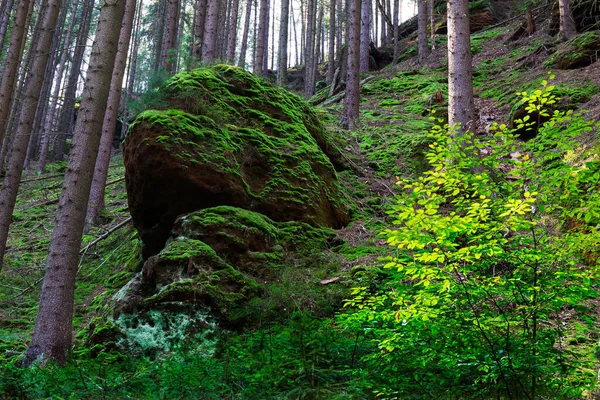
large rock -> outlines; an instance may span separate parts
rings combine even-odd
[[[302,222],[276,222],[259,213],[228,206],[219,206],[180,216],[176,221],[170,237],[162,251],[146,260],[141,271],[114,297],[111,309],[114,313],[108,317],[113,327],[108,338],[92,329],[92,343],[114,342],[118,347],[151,354],[156,350],[168,350],[178,341],[193,337],[184,333],[177,321],[184,320],[196,334],[207,327],[221,326],[234,329],[249,323],[260,321],[266,313],[285,312],[286,300],[280,301],[275,305],[268,299],[261,300],[267,291],[279,293],[275,286],[299,284],[308,277],[303,274],[288,275],[286,283],[280,281],[281,269],[304,270],[306,265],[316,262],[313,252],[325,249],[334,237],[333,229],[314,227]],[[153,336],[149,345],[139,338]]]
[[[156,254],[162,249],[177,216],[205,208],[226,205],[257,211],[276,221],[302,221],[310,224],[338,228],[348,223],[348,212],[334,167],[343,167],[342,158],[330,141],[314,110],[296,95],[271,85],[239,68],[225,65],[217,65],[179,74],[168,80],[157,92],[158,102],[164,104],[161,110],[148,110],[140,114],[130,128],[124,144],[125,174],[131,215],[144,243],[144,258]]]

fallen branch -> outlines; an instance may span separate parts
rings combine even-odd
[[[327,106],[341,100],[345,95],[345,91],[342,91],[335,96],[322,103],[322,106]],[[359,86],[362,86],[368,82],[374,79],[376,77],[373,75],[371,75],[359,82]]]
[[[125,179],[124,175],[123,177],[118,178],[114,180],[107,182],[105,186],[109,186],[115,184],[124,180],[125,180]]]
[[[30,206],[24,208],[19,211],[24,211],[37,207],[41,206],[45,206],[54,204],[58,203],[59,199],[58,197],[53,199],[52,199],[39,203],[34,204]]]
[[[109,229],[108,231],[90,243],[80,250],[79,254],[83,254],[87,252],[88,250],[99,242],[105,239],[111,235],[114,232],[122,227],[128,223],[132,220],[132,217],[128,217],[128,218],[124,220],[118,224]]]

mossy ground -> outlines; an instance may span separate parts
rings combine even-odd
[[[20,354],[24,350],[33,325],[54,205],[25,208],[58,193],[60,177],[24,185],[17,209],[8,260],[0,277],[0,396],[28,398],[60,397],[99,398],[299,398],[352,399],[373,398],[382,384],[377,366],[376,344],[367,339],[368,332],[356,333],[341,329],[337,318],[351,286],[362,285],[374,292],[390,290],[379,257],[394,253],[377,234],[392,223],[385,211],[394,198],[396,177],[417,176],[426,166],[421,155],[428,144],[429,115],[431,108],[443,115],[447,97],[444,61],[432,61],[433,68],[414,69],[414,63],[401,64],[397,70],[387,69],[363,88],[361,108],[362,126],[345,134],[330,124],[339,116],[340,106],[328,107],[330,130],[346,138],[343,149],[354,168],[339,174],[357,206],[352,224],[330,236],[332,231],[307,233],[300,225],[280,225],[277,233],[263,219],[245,214],[247,227],[260,229],[270,237],[305,249],[289,258],[283,247],[273,260],[280,264],[261,295],[245,305],[247,313],[260,315],[259,321],[246,331],[222,331],[208,338],[209,347],[201,350],[187,343],[157,360],[128,355],[116,346],[93,350],[84,340],[95,334],[109,336],[123,329],[98,317],[106,314],[107,301],[140,269],[139,240],[129,226],[90,249],[83,258],[76,295],[76,329],[79,333],[72,360],[64,369],[54,366],[44,369],[24,370],[16,367]],[[514,25],[474,37],[474,71],[476,96],[492,103],[498,123],[506,122],[519,92],[538,86],[538,81],[547,76],[542,64],[548,56],[537,53],[547,40],[539,35],[506,45]],[[563,310],[569,321],[579,320],[565,327],[565,346],[587,364],[597,366],[598,306],[592,302],[578,310]],[[578,106],[598,93],[597,77],[592,76],[593,71],[557,71],[557,91],[572,106]],[[109,189],[107,222],[83,238],[86,243],[127,215],[123,186],[117,184]],[[147,332],[137,331],[152,344],[165,335],[163,331],[147,336],[152,327],[149,322]],[[186,258],[190,249],[176,246],[164,255]],[[226,221],[217,211],[210,216],[212,225]],[[123,175],[121,165],[111,169],[111,179]],[[164,314],[153,319],[155,326],[166,323]],[[176,313],[170,316],[173,325],[182,322]],[[341,280],[326,284],[320,282],[337,276]],[[230,123],[215,116],[214,123]]]

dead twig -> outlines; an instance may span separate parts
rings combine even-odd
[[[116,225],[112,227],[105,233],[90,243],[80,250],[79,254],[85,254],[88,250],[99,242],[105,239],[111,235],[114,232],[122,227],[128,223],[132,220],[132,217],[128,217],[128,218],[124,220]]]

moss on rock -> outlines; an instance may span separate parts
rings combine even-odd
[[[575,69],[585,67],[598,61],[600,50],[600,31],[592,31],[581,34],[559,46],[557,51],[544,63],[544,67],[548,68],[567,69]]]
[[[230,205],[258,211],[277,221],[301,221],[316,225],[342,228],[348,221],[347,200],[338,181],[334,166],[342,167],[342,157],[330,140],[313,109],[296,95],[275,87],[239,68],[223,65],[217,65],[179,74],[169,80],[158,90],[167,100],[168,108],[163,110],[148,110],[140,114],[130,128],[125,144],[124,152],[129,203],[134,222],[145,244],[145,258],[161,250],[177,215],[220,205]]]

